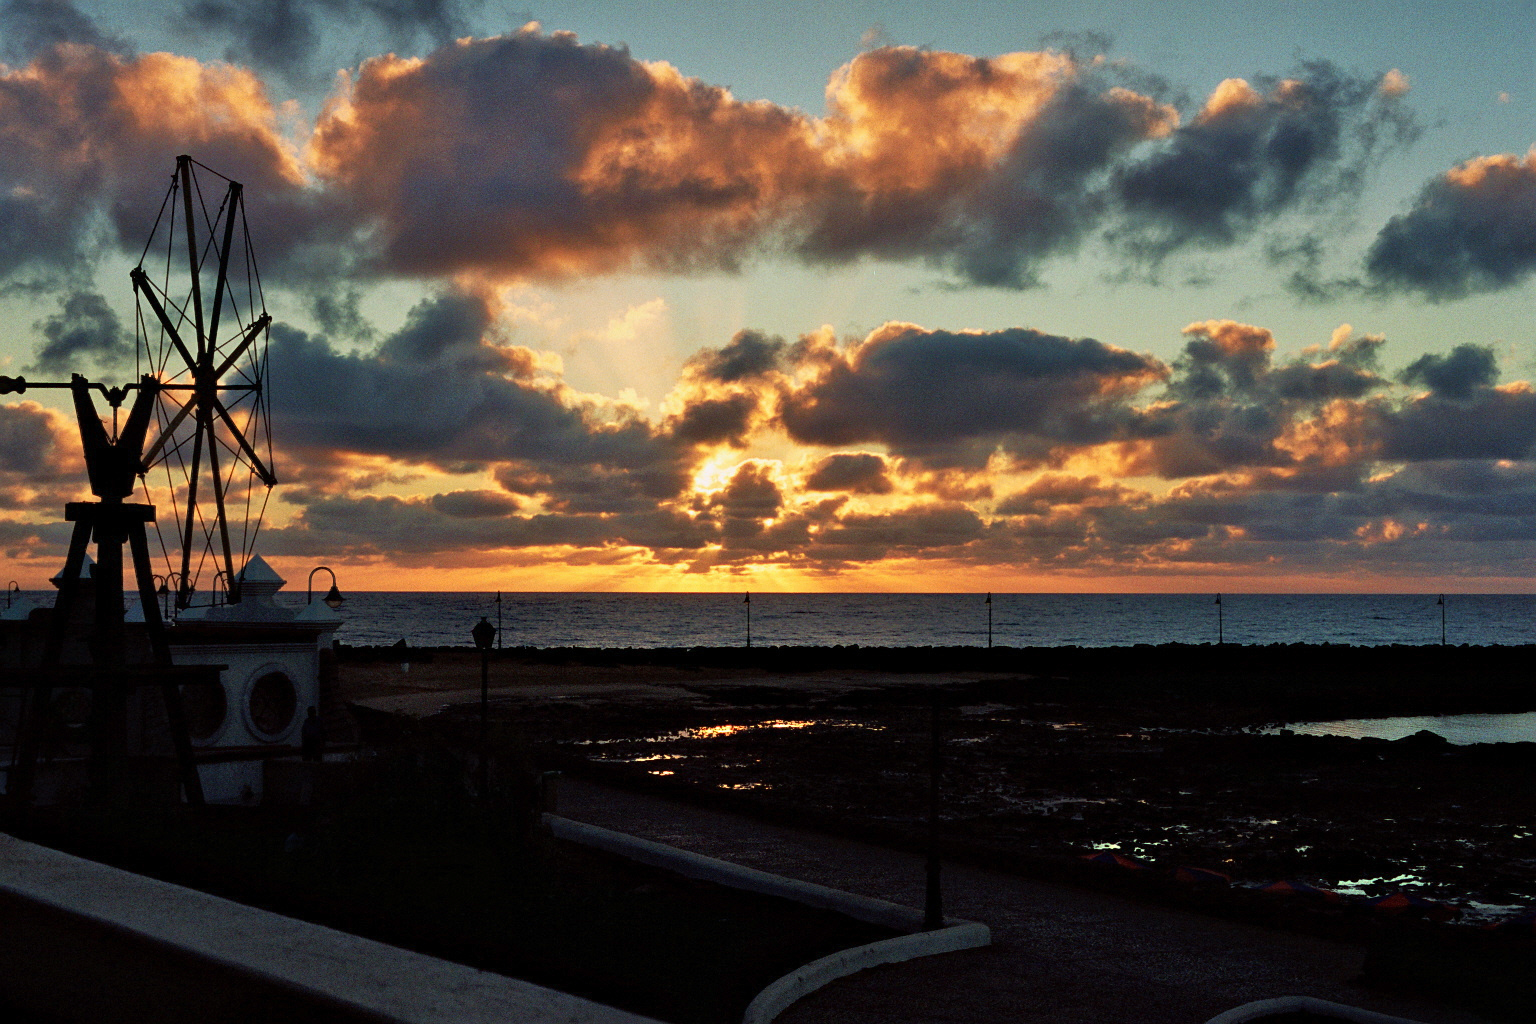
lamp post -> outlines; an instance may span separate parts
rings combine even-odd
[[[925,877],[924,929],[935,930],[943,926],[941,867],[939,848],[940,783],[942,764],[941,703],[939,691],[935,689],[932,695],[930,726],[930,769]]]
[[[12,602],[15,595],[20,593],[19,582],[12,580],[7,584],[6,599],[6,606],[8,609],[12,606]]]
[[[1440,642],[1441,646],[1445,646],[1446,642],[1446,621],[1445,598],[1445,594],[1440,594],[1438,598],[1437,603],[1440,609],[1441,629],[1441,635]]]
[[[472,638],[481,655],[481,688],[478,779],[478,786],[481,799],[486,800],[488,793],[488,670],[489,653],[496,629],[483,617],[472,629]]]
[[[502,630],[502,593],[498,590],[495,601],[497,618],[496,631],[496,645],[498,650],[503,649]]]
[[[234,603],[231,596],[233,585],[233,578],[224,570],[217,570],[214,575],[214,584],[212,598],[214,605],[218,604],[217,596],[220,579],[224,582],[225,604]]]
[[[985,602],[987,609],[987,647],[990,649],[993,645],[993,625],[992,594],[988,591]]]
[[[161,596],[165,609],[165,618],[168,622],[171,618],[171,607],[179,610],[186,607],[190,602],[191,589],[185,586],[185,579],[179,572],[171,571],[166,574],[158,592]],[[171,580],[179,581],[175,588],[171,587]]]
[[[746,647],[751,648],[751,616],[750,591],[746,591],[744,602],[746,609]]]
[[[323,598],[323,602],[333,610],[338,609],[344,603],[345,599],[338,589],[336,576],[333,570],[326,566],[318,566],[310,571],[307,582],[306,606],[313,602],[313,577],[317,572],[324,571],[330,575],[332,586]]]
[[[1217,593],[1214,604],[1218,607],[1218,645],[1222,645],[1224,641],[1224,629],[1222,599],[1221,594]]]

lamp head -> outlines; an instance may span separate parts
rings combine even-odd
[[[334,581],[331,587],[323,599],[324,603],[332,609],[338,609],[344,603],[345,599]]]

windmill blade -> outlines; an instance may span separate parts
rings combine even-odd
[[[188,487],[185,504],[180,571],[182,595],[179,600],[184,605],[190,598],[192,585],[189,573],[192,548],[192,538],[197,510],[197,494],[204,428],[204,416],[198,414],[195,418],[195,429],[191,470],[188,476]]]
[[[271,322],[272,318],[267,314],[263,313],[245,332],[232,352],[214,372],[214,377],[219,380],[229,371],[259,335]]]
[[[219,441],[211,425],[207,433],[210,475],[215,499],[216,525],[220,537],[226,585],[226,594],[232,595],[236,588],[225,501],[225,484],[222,478],[218,454]],[[233,430],[233,424],[220,404],[215,399],[213,405]]]
[[[193,310],[199,359],[205,354],[207,345],[202,306],[200,265],[197,252],[195,225],[193,214],[192,196],[195,188],[193,179],[190,156],[182,155],[177,157],[177,172],[183,182],[184,230],[187,245],[188,269],[191,286],[191,303]]]
[[[174,435],[176,431],[192,411],[197,402],[197,397],[195,392],[188,396],[187,401],[160,431],[155,441],[144,455],[142,461],[143,465],[147,467],[153,464],[166,444]]]
[[[218,332],[227,280],[227,272],[235,222],[235,211],[240,205],[242,186],[237,182],[231,182],[225,201],[223,212],[225,216],[225,229],[220,253],[214,300],[211,310],[211,322],[209,326],[209,342],[211,348],[217,346]],[[217,376],[222,376],[222,369]]]
[[[268,486],[275,486],[277,482],[275,475],[269,470],[246,438],[243,431],[237,426],[222,402],[215,398],[212,403],[214,409],[226,425],[245,457],[251,464],[259,479]]]
[[[186,362],[188,370],[195,371],[198,363],[184,343],[176,326],[172,323],[142,268],[136,266],[130,275],[134,288],[144,297],[176,348]]]

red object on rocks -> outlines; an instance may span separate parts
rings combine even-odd
[[[1110,851],[1081,855],[1082,859],[1095,864],[1106,866],[1137,870],[1144,870],[1146,865],[1132,858]]]

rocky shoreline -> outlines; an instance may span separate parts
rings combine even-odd
[[[517,723],[530,745],[569,769],[755,806],[765,812],[836,822],[912,842],[925,838],[933,708],[938,705],[942,738],[942,833],[946,844],[992,860],[1053,864],[1098,851],[1119,851],[1167,874],[1186,866],[1223,873],[1241,885],[1294,879],[1365,898],[1404,892],[1453,905],[1466,921],[1495,921],[1536,903],[1536,799],[1527,783],[1536,767],[1536,743],[1451,745],[1430,734],[1394,742],[1261,733],[1262,726],[1337,718],[1536,710],[1528,649],[1164,646],[1083,650],[786,648],[671,651],[493,651],[494,717]],[[343,651],[342,686],[366,705],[409,691],[423,713],[449,723],[479,714],[460,689],[478,682],[473,651],[412,652],[412,671],[402,673],[399,648]]]
[[[1260,726],[1325,718],[1536,709],[1525,648],[1256,648],[1170,645],[1097,649],[788,648],[675,651],[493,651],[493,716],[518,723],[531,746],[638,783],[730,795],[782,810],[859,823],[916,840],[925,832],[932,705],[939,704],[943,738],[943,833],[947,842],[1002,858],[1057,858],[1113,850],[1158,867],[1198,866],[1249,884],[1290,878],[1371,898],[1403,891],[1460,906],[1468,920],[1492,920],[1536,903],[1536,744],[1452,746],[1430,733],[1395,742],[1263,733]],[[411,652],[414,673],[398,671],[399,647],[344,651],[343,680],[379,694],[404,688],[430,699],[474,683],[475,653],[450,649]],[[479,713],[459,697],[440,716],[449,720]]]

